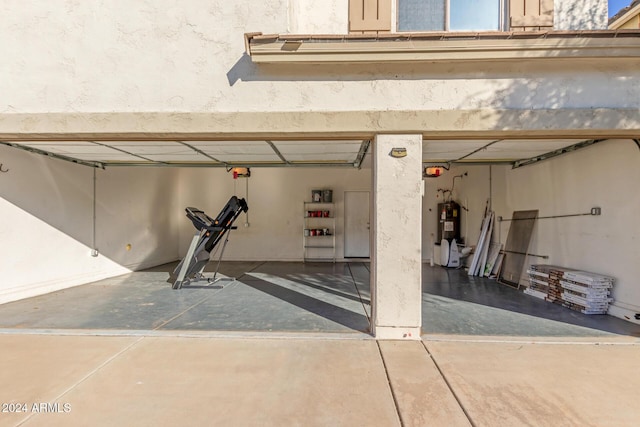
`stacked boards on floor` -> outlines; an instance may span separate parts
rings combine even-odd
[[[579,271],[557,266],[538,264],[540,265],[531,265],[528,271],[530,286],[523,292],[541,299],[552,302],[585,314],[606,314],[610,304],[613,300],[610,296],[614,282],[614,278],[594,273]]]

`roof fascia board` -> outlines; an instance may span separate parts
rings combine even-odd
[[[460,34],[446,38],[439,38],[411,36],[357,38],[349,37],[299,36],[253,36],[247,39],[248,53],[254,63],[342,63],[393,62],[446,62],[543,59],[620,58],[640,58],[640,31],[628,30],[609,31],[582,33],[544,33],[536,37],[526,38],[505,33],[501,36],[477,35],[464,36]]]

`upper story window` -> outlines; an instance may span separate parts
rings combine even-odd
[[[397,0],[397,32],[408,31],[500,31],[504,7],[502,0]]]
[[[396,32],[453,31],[539,31],[552,30],[554,25],[554,0],[349,0],[349,32],[367,34]]]

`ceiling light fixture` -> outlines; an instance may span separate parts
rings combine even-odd
[[[444,167],[440,166],[426,166],[424,170],[424,177],[431,178],[436,178],[442,175],[445,169]]]
[[[245,167],[235,167],[230,170],[232,171],[234,180],[235,179],[240,178],[247,178],[251,176],[250,169],[251,168]]]

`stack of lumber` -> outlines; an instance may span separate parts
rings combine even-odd
[[[549,282],[548,300],[557,304],[562,305],[562,287],[560,283],[563,275],[568,269],[560,267],[553,267],[550,268],[548,284]]]
[[[550,282],[549,284],[550,266],[544,265],[531,265],[529,270],[527,270],[529,278],[529,285],[523,292],[540,299],[546,300],[549,294]]]
[[[535,297],[546,300],[585,314],[606,314],[610,304],[613,300],[610,296],[614,282],[613,278],[594,273],[573,270],[563,267],[539,264],[541,265],[531,265],[527,272],[529,276],[529,286],[524,292]]]
[[[560,284],[564,290],[562,294],[563,305],[586,314],[603,314],[607,313],[610,303],[614,301],[610,296],[614,281],[613,278],[593,273],[579,271],[565,272]]]

